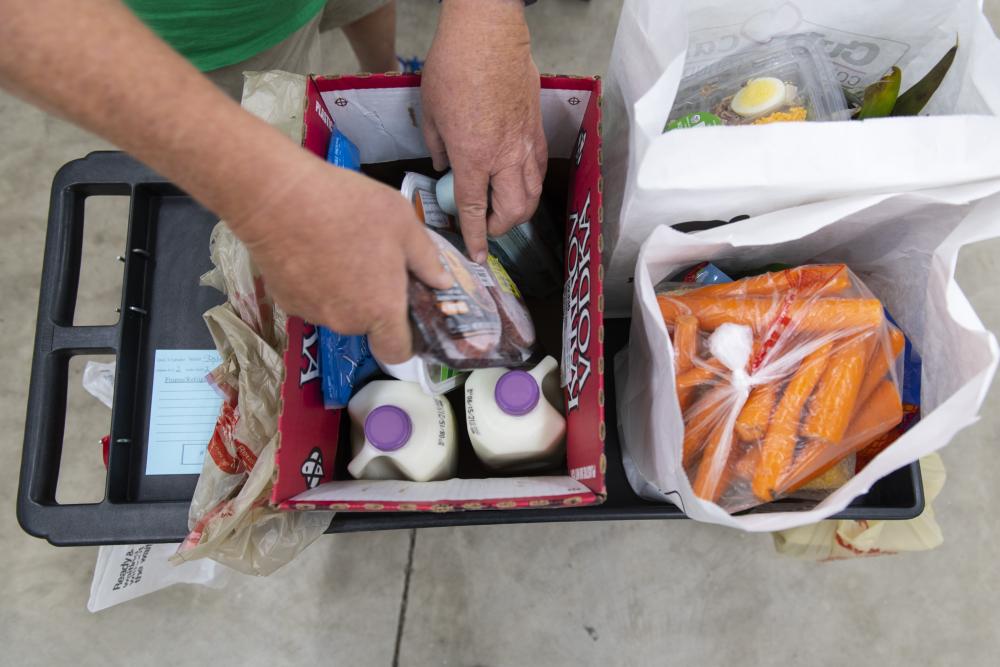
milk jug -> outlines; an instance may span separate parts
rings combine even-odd
[[[441,397],[428,395],[415,383],[392,380],[372,381],[349,401],[348,412],[351,422],[351,439],[353,458],[348,466],[348,472],[357,479],[406,479],[419,482],[449,479],[455,476],[457,464],[457,444],[455,416],[449,403]]]
[[[562,412],[562,401],[558,378],[558,362],[549,355],[530,371],[495,368],[474,370],[465,383],[465,405],[468,434],[476,454],[487,466],[500,470],[539,468],[555,465],[563,460],[566,424]]]

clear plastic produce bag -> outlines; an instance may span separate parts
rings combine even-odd
[[[884,316],[882,304],[844,264],[804,266],[755,276],[731,283],[658,291],[657,302],[672,339],[678,399],[684,421],[683,464],[696,495],[733,513],[788,495],[817,478],[900,423],[903,417],[898,364],[904,345],[904,335]]]

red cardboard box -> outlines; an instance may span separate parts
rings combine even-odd
[[[434,511],[552,507],[601,503],[605,497],[604,342],[601,252],[602,193],[601,162],[601,81],[596,78],[542,76],[542,111],[551,160],[567,167],[556,171],[567,174],[566,265],[562,329],[564,392],[567,414],[567,457],[564,475],[455,479],[437,482],[375,481],[334,478],[338,445],[350,448],[338,412],[323,409],[318,364],[318,337],[314,327],[298,318],[289,318],[275,479],[270,504],[283,509],[332,509],[340,511]],[[335,77],[312,77],[308,83],[304,111],[303,146],[324,157],[334,124],[359,147],[363,165],[398,162],[428,157],[420,129],[421,108],[418,75],[368,75]]]

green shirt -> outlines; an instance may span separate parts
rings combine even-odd
[[[311,20],[326,5],[326,0],[124,0],[138,17],[164,40],[202,71],[212,70],[245,60],[277,44]]]

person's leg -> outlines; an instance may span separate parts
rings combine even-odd
[[[370,72],[381,72],[398,71],[399,67],[395,52],[396,30],[396,0],[329,0],[320,25],[320,32],[339,27],[347,38],[362,70]]]
[[[316,16],[301,28],[280,43],[244,61],[203,73],[232,98],[237,101],[241,100],[243,88],[243,72],[254,71],[281,70],[298,74],[310,74],[319,73],[322,63],[319,35],[319,28],[323,12],[319,12]]]

